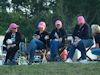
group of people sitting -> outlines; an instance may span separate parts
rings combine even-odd
[[[73,56],[75,52],[76,49],[80,50],[81,54],[81,58],[80,62],[85,62],[87,61],[86,56],[86,48],[90,46],[91,45],[93,45],[93,36],[94,36],[96,44],[96,47],[98,48],[93,48],[93,49],[92,53],[97,55],[97,54],[100,55],[100,51],[99,46],[100,44],[99,39],[100,35],[99,35],[100,33],[93,29],[98,27],[94,27],[98,25],[93,25],[91,30],[91,28],[90,25],[87,24],[83,16],[78,16],[77,19],[77,23],[74,29],[72,36],[74,40],[70,45],[65,45],[67,37],[67,34],[65,29],[63,29],[62,25],[63,25],[61,20],[59,20],[59,19],[55,21],[55,28],[49,33],[46,29],[46,23],[44,21],[40,21],[38,25],[38,31],[35,32],[32,39],[28,45],[27,50],[27,52],[29,56],[29,64],[30,64],[34,63],[34,59],[35,51],[37,50],[48,49],[49,47],[50,52],[50,56],[49,60],[52,61],[59,61],[59,60],[61,56],[59,55],[64,51],[65,53],[66,51],[64,50],[68,50],[68,57],[66,53],[66,58],[65,56],[64,61],[69,63],[72,62],[73,62]],[[18,24],[12,23],[9,25],[9,29],[10,31],[6,33],[3,43],[4,47],[6,48],[7,52],[6,58],[4,64],[7,64],[9,60],[11,62],[15,62],[17,61],[13,61],[14,57],[15,57],[16,53],[19,49],[19,44],[21,41],[21,36],[19,32],[18,31],[18,27],[20,26],[16,25]],[[10,38],[13,41],[9,41]],[[99,51],[99,54],[98,53],[97,51]],[[60,54],[58,53],[60,52]],[[100,30],[100,27],[99,28]]]

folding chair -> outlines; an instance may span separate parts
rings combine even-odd
[[[86,53],[91,49],[93,45],[92,45],[86,49]],[[86,56],[91,62],[92,60],[93,59],[86,54]]]
[[[93,43],[88,47],[86,49],[86,56],[91,62],[92,60],[92,58],[87,55],[87,52],[92,48],[93,44]],[[77,60],[77,61],[81,60],[82,57],[80,56]]]
[[[36,63],[42,63],[40,62],[45,63],[47,62],[46,56],[47,50],[45,49],[41,49],[43,50],[35,50],[34,61]]]

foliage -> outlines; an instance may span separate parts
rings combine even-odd
[[[50,31],[54,28],[54,23],[56,19],[61,19],[63,23],[64,28],[65,28],[68,33],[72,33],[72,30],[76,23],[77,22],[76,19],[78,15],[82,15],[84,16],[86,20],[90,25],[94,23],[100,24],[99,19],[100,21],[100,0],[83,0],[85,1],[81,0],[11,0],[11,2],[8,1],[10,0],[0,0],[0,34],[5,34],[6,29],[7,31],[8,25],[12,22],[14,22],[18,24],[19,26],[20,24],[20,30],[24,37],[25,36],[27,38],[31,39],[32,35],[37,28],[38,22],[42,20],[44,20],[46,22],[47,26],[47,30]],[[11,10],[11,9],[13,10],[9,12],[5,9],[7,9]]]

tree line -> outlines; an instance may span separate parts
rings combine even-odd
[[[46,22],[47,26],[47,30],[50,31],[54,28],[54,23],[56,19],[61,19],[63,23],[64,28],[66,29],[68,33],[72,33],[72,30],[76,23],[77,22],[76,19],[78,15],[82,15],[84,16],[86,20],[90,25],[94,23],[100,24],[99,19],[100,21],[100,0],[0,0],[0,34],[3,35],[4,35],[6,30],[7,30],[8,26],[11,22],[13,22],[17,23],[20,27],[20,31],[23,35],[23,37],[26,37],[30,39],[32,36],[34,32],[37,28],[38,22],[42,20]]]

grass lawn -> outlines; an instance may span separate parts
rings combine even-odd
[[[71,64],[65,63],[57,63],[53,62],[55,63],[51,62],[53,63],[41,64],[28,65],[24,65],[18,66],[20,65],[14,66],[5,66],[7,65],[3,66],[0,66],[0,75],[100,75],[100,62],[96,63],[86,64],[73,64],[69,63]]]

